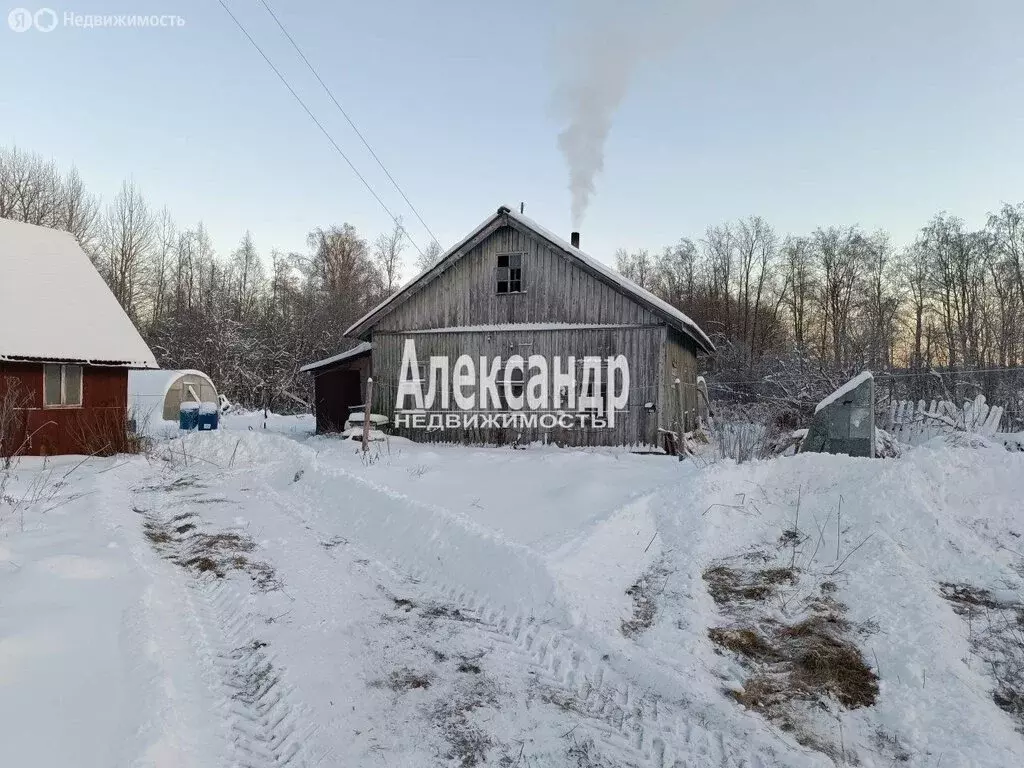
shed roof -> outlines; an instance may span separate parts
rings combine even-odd
[[[153,354],[88,257],[69,233],[45,227],[0,219],[0,360],[27,360],[45,362],[66,362],[138,368],[157,368]]]
[[[311,363],[300,368],[300,372],[307,372],[317,370],[323,368],[365,355],[370,353],[372,349],[372,344],[368,342],[363,342],[355,347],[347,351],[322,360]]]
[[[700,327],[684,313],[599,261],[590,256],[527,217],[502,206],[459,242],[446,252],[435,266],[423,272],[358,320],[345,332],[345,336],[362,337],[386,314],[399,305],[421,287],[440,275],[472,249],[468,246],[486,233],[503,224],[510,224],[527,230],[578,263],[584,270],[645,307],[653,313],[693,339],[701,349],[710,353],[714,352],[714,345]]]

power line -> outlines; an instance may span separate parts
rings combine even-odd
[[[406,229],[377,194],[369,183],[354,165],[320,121],[316,117],[288,81],[229,8],[224,0],[217,0],[239,29],[261,56],[310,118],[325,136],[337,152],[345,161],[350,168],[409,241],[420,255],[424,255],[422,251]]]
[[[439,241],[411,201],[380,159],[344,108],[340,104],[332,91],[322,78],[266,0],[259,0],[286,37],[307,67],[325,91],[333,103],[359,138],[395,188],[399,193],[435,243],[440,247]]]
[[[1007,367],[974,369],[967,369],[944,371],[934,370],[906,373],[873,372],[872,375],[876,378],[895,378],[949,376],[954,375],[984,373],[1002,373],[1024,371],[1024,366],[1011,366]],[[717,385],[734,384],[756,384],[801,383],[815,377],[814,373],[806,376],[774,377],[751,378],[744,380],[715,381]]]

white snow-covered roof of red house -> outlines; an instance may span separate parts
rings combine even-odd
[[[682,311],[669,304],[601,262],[588,255],[527,217],[502,206],[478,226],[466,237],[444,253],[436,265],[420,274],[357,321],[345,332],[345,336],[358,338],[364,335],[381,316],[409,296],[417,287],[431,280],[442,273],[469,250],[466,246],[504,217],[508,221],[518,224],[582,265],[584,269],[644,306],[674,327],[691,337],[704,352],[713,353],[715,348],[712,342],[699,326]]]
[[[67,232],[0,218],[0,360],[62,362],[140,368],[157,368],[154,355],[76,240]]]

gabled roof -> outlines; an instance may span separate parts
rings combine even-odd
[[[300,368],[300,372],[308,372],[324,368],[371,353],[372,347],[371,343],[363,342],[355,347],[347,351],[322,360],[311,363]]]
[[[573,260],[585,271],[645,307],[668,324],[692,338],[700,348],[709,353],[714,352],[714,345],[697,324],[684,313],[569,243],[526,217],[502,206],[462,240],[446,252],[435,266],[423,272],[394,294],[386,299],[352,325],[343,335],[351,337],[363,337],[386,314],[395,308],[424,285],[440,275],[472,249],[478,240],[503,225],[511,224],[527,230]]]
[[[70,234],[50,228],[0,219],[0,360],[77,363],[140,368],[157,368],[154,356],[87,256]]]

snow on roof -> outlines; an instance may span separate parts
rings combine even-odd
[[[497,332],[583,330],[598,330],[628,328],[637,328],[637,324],[588,324],[566,323],[508,323],[506,324],[498,324],[467,326],[450,326],[427,329],[416,329],[403,331],[403,335],[450,333]]]
[[[832,404],[851,392],[865,382],[872,379],[874,375],[869,371],[864,371],[846,383],[824,399],[816,406],[815,413]]]
[[[625,293],[649,305],[656,313],[677,324],[697,341],[698,345],[708,352],[714,352],[714,345],[700,327],[684,313],[599,261],[590,256],[529,218],[502,206],[464,238],[443,254],[435,266],[423,271],[399,290],[383,301],[358,320],[345,332],[346,336],[358,335],[358,329],[409,292],[411,288],[430,275],[441,271],[440,267],[451,257],[459,252],[465,244],[473,240],[499,217],[504,216],[526,228],[614,283]]]
[[[507,209],[506,213],[510,218],[531,229],[549,241],[614,282],[624,291],[652,305],[660,314],[674,319],[684,327],[706,351],[713,352],[715,348],[712,342],[698,325],[682,311],[664,301],[603,263],[597,260],[527,217]]]
[[[350,359],[360,356],[371,351],[372,347],[371,343],[367,342],[363,342],[348,351],[308,364],[300,368],[300,372],[307,372],[321,368]]]
[[[157,368],[154,356],[87,256],[70,234],[50,228],[0,219],[0,360],[18,360],[61,361],[144,368]]]

